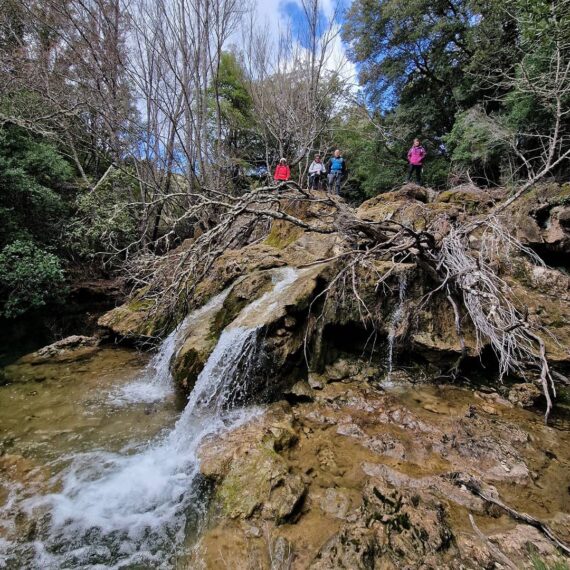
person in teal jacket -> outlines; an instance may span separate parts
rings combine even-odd
[[[346,162],[342,155],[340,150],[336,149],[333,156],[329,160],[327,165],[328,175],[328,181],[329,191],[338,195],[340,194],[340,187],[347,170],[346,166]]]

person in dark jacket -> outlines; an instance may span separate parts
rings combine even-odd
[[[340,191],[341,184],[346,173],[346,162],[342,155],[340,150],[336,149],[333,156],[329,160],[327,165],[328,175],[328,181],[329,191],[338,195]]]
[[[281,158],[279,163],[276,168],[274,174],[274,179],[275,183],[279,183],[287,181],[290,179],[290,168],[287,164],[287,160],[285,158]]]
[[[423,166],[423,162],[427,154],[425,149],[418,138],[414,138],[413,145],[408,152],[407,156],[409,164],[407,182],[411,182],[413,174],[415,174],[416,181],[418,185],[421,185],[421,177]]]

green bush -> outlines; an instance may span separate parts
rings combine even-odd
[[[61,300],[65,292],[63,271],[58,257],[40,248],[30,241],[22,240],[17,240],[4,247],[0,254],[0,315],[7,318],[14,318],[30,310],[39,308],[50,302]]]
[[[65,240],[71,253],[87,260],[91,259],[100,254],[107,254],[120,251],[137,242],[139,206],[133,204],[133,196],[137,190],[134,178],[121,171],[115,171],[94,191],[88,190],[78,195],[75,205],[76,209],[75,214],[67,228]]]

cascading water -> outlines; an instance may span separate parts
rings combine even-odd
[[[387,367],[387,374],[384,383],[387,385],[391,384],[391,378],[393,370],[394,348],[398,327],[402,321],[405,311],[405,301],[407,285],[407,282],[405,274],[400,274],[399,279],[398,305],[392,315],[388,334]]]
[[[188,315],[165,339],[139,378],[127,384],[111,394],[111,400],[113,404],[120,406],[138,403],[151,403],[159,401],[173,393],[173,386],[170,365],[172,359],[179,348],[181,338],[187,330],[210,312],[219,309],[230,292],[231,287],[211,299],[207,304]]]
[[[199,486],[197,451],[205,436],[236,427],[258,413],[258,409],[242,407],[242,403],[247,401],[247,383],[260,352],[259,332],[261,328],[259,316],[275,309],[280,292],[296,280],[296,271],[286,268],[276,273],[273,289],[245,308],[236,320],[224,330],[197,381],[184,411],[172,431],[161,440],[129,455],[104,452],[83,453],[69,458],[70,463],[60,480],[61,491],[28,501],[27,510],[35,519],[43,513],[34,543],[30,568],[122,568],[138,564],[155,568],[172,568],[173,553],[184,538],[187,525],[199,519],[204,503]],[[160,361],[167,358],[169,349],[163,351]],[[21,551],[18,560],[25,557]]]

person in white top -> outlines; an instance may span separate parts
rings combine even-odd
[[[313,161],[309,167],[309,181],[308,185],[309,189],[320,189],[322,185],[322,181],[325,179],[326,171],[326,167],[322,162],[320,154],[316,154]]]

